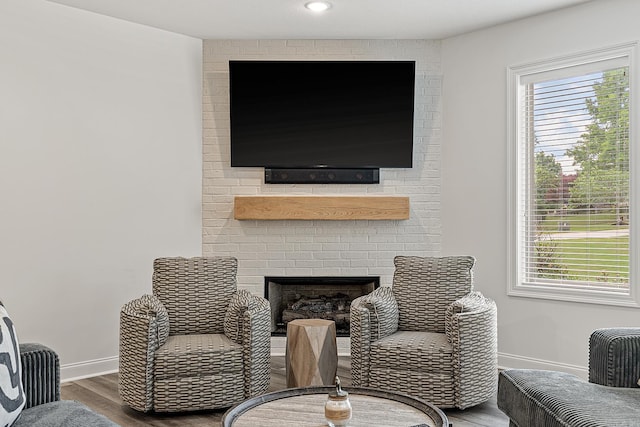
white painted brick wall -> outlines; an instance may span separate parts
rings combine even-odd
[[[232,255],[239,259],[238,285],[260,296],[264,291],[264,276],[378,275],[382,285],[390,285],[393,274],[393,256],[398,255],[439,255],[441,246],[440,197],[441,111],[441,90],[442,84],[440,42],[427,40],[205,40],[203,48],[203,256]],[[228,61],[242,59],[301,60],[416,60],[416,83],[413,169],[380,169],[380,184],[362,185],[292,184],[264,184],[262,168],[230,168]],[[411,205],[410,219],[405,221],[239,221],[233,220],[233,196],[257,194],[352,194],[384,194],[409,196]]]

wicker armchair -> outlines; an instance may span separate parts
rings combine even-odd
[[[145,295],[124,305],[120,314],[120,370],[119,389],[122,400],[131,407],[140,411],[172,412],[224,408],[266,391],[270,380],[270,308],[267,301],[244,290],[236,290],[237,259],[229,257],[205,258],[159,258],[154,261],[153,284],[153,295]]]
[[[456,407],[462,409],[487,401],[496,392],[498,375],[497,358],[497,312],[495,303],[478,292],[473,291],[472,270],[475,261],[474,257],[455,257],[433,258],[399,256],[394,259],[395,269],[392,287],[380,287],[370,294],[355,299],[351,306],[351,354],[352,380],[354,385],[409,393],[441,407]]]

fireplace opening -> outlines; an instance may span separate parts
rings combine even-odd
[[[380,280],[379,276],[369,276],[359,277],[349,276],[335,277],[322,276],[318,277],[265,277],[265,298],[269,301],[271,308],[271,336],[286,336],[287,324],[290,320],[316,318],[336,321],[336,336],[349,336],[350,318],[350,305],[355,298],[369,293],[379,287]]]

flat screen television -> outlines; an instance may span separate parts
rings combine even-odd
[[[229,61],[230,81],[231,167],[298,168],[412,168],[415,77],[415,61],[239,61]]]

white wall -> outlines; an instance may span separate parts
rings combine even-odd
[[[443,221],[443,253],[473,253],[478,259],[475,278],[478,288],[497,301],[498,309],[500,365],[511,367],[539,367],[563,370],[585,375],[588,359],[588,336],[595,328],[617,326],[640,326],[640,312],[635,309],[599,305],[562,302],[507,296],[507,205],[506,68],[510,66],[638,40],[640,32],[637,20],[640,15],[640,3],[635,0],[609,0],[593,2],[556,12],[443,40],[443,103],[444,107],[442,215]]]
[[[158,256],[173,255],[193,256],[201,254],[201,40],[194,39],[85,12],[40,0],[1,0],[0,11],[0,296],[16,323],[20,341],[41,341],[60,352],[63,379],[117,368],[119,309],[126,301],[150,290],[152,259]]]

